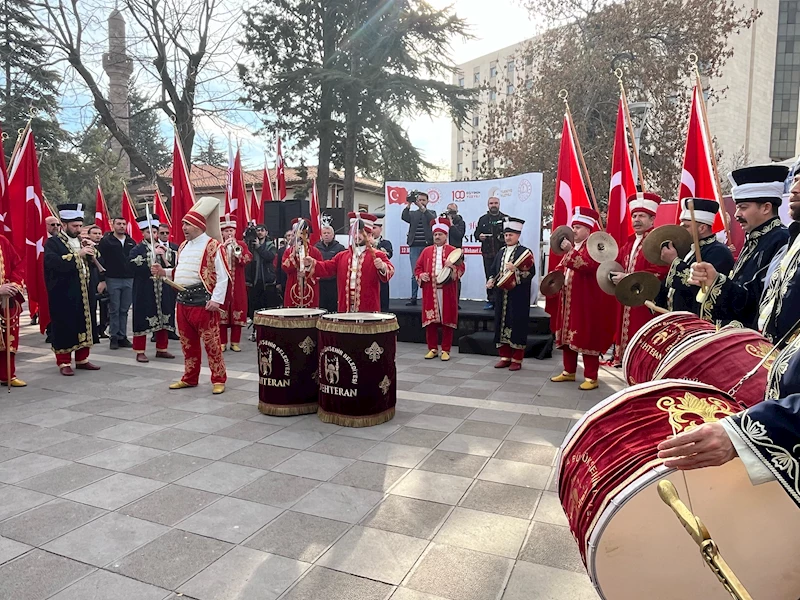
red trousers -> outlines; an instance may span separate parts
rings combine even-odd
[[[241,340],[242,326],[238,325],[228,325],[222,324],[220,327],[220,342],[222,346],[226,345],[228,341],[228,328],[230,328],[230,340],[232,344],[239,344]]]
[[[168,350],[168,331],[164,329],[155,332],[156,343],[156,352]],[[146,335],[133,336],[132,345],[133,349],[137,354],[144,353],[146,349],[147,339]]]
[[[89,360],[90,347],[86,347],[75,351],[75,360],[76,364],[86,364]],[[55,356],[59,368],[66,366],[71,366],[71,353],[57,353]]]
[[[10,378],[7,369],[7,363],[6,352],[0,352],[0,382],[7,383],[11,379],[15,378],[15,353],[13,352],[10,353]]]
[[[513,348],[507,344],[501,344],[498,348],[498,353],[502,361],[508,361],[522,364],[524,356],[524,348]]]
[[[226,383],[226,373],[225,366],[221,351],[219,325],[219,313],[206,310],[204,306],[188,306],[178,303],[176,311],[176,320],[185,361],[185,372],[181,380],[195,387],[198,383],[202,358],[201,344],[205,350],[208,358],[212,384]]]
[[[584,375],[585,379],[597,380],[599,372],[599,355],[591,355],[583,354],[584,368]],[[564,371],[571,374],[575,374],[578,366],[578,353],[565,346],[563,349],[563,359]]]
[[[432,323],[425,327],[427,347],[431,350],[438,350],[438,332],[441,331],[441,348],[443,352],[450,352],[451,350],[453,337],[453,329],[442,325],[438,323]]]

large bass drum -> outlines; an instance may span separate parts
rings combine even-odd
[[[740,411],[742,407],[730,396],[706,384],[684,380],[662,380],[640,384],[616,393],[587,412],[568,434],[557,458],[559,496],[588,573],[600,597],[607,600],[731,600],[727,592],[701,558],[698,547],[656,491],[659,480],[670,479],[691,511],[705,523],[725,560],[754,599],[797,600],[800,595],[800,571],[796,563],[800,550],[800,512],[776,481],[753,487],[739,458],[720,467],[686,471],[667,469],[657,457],[657,445],[667,437]]]
[[[321,420],[343,426],[362,427],[380,424],[393,418],[396,404],[396,342],[398,326],[397,319],[393,314],[379,313],[332,313],[323,315],[318,324],[319,336],[318,380],[319,384],[319,416]]]
[[[631,385],[652,380],[657,367],[672,349],[685,340],[710,335],[717,329],[712,323],[699,318],[691,312],[675,311],[656,316],[640,328],[631,338],[624,352],[622,363],[623,375],[626,382]]]

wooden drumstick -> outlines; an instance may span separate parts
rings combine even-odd
[[[700,247],[699,234],[697,230],[697,223],[695,218],[694,203],[692,198],[687,198],[687,207],[689,208],[692,227],[691,226],[691,231],[693,239],[694,252],[695,256],[695,263],[699,263],[702,262]],[[707,294],[707,288],[705,284],[701,284],[701,288],[696,297],[697,302],[702,304],[705,299],[705,295]]]
[[[657,306],[653,301],[648,300],[643,304],[655,313],[664,314],[671,312],[671,311],[665,308]]]

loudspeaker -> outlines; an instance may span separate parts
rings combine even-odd
[[[285,232],[291,228],[291,223],[296,217],[309,217],[309,202],[306,200],[287,200],[283,202],[270,202],[264,204],[265,223],[271,238],[280,238],[284,237]]]

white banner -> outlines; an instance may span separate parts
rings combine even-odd
[[[536,258],[537,274],[533,284],[532,299],[536,298],[538,293],[541,229],[541,209],[542,173],[530,173],[508,178],[476,181],[442,182],[386,182],[386,211],[383,235],[393,244],[395,274],[390,283],[390,294],[392,298],[409,298],[411,293],[411,280],[412,270],[407,242],[408,224],[401,218],[408,194],[415,190],[427,193],[429,198],[428,209],[439,215],[445,211],[448,204],[456,202],[459,214],[466,222],[466,234],[463,244],[465,256],[465,274],[462,284],[461,297],[465,299],[486,300],[484,267],[480,249],[480,241],[473,238],[479,217],[487,212],[488,197],[495,196],[499,198],[501,212],[507,215],[524,219],[525,223],[520,243],[531,249]],[[416,206],[412,206],[411,211],[418,210]]]

